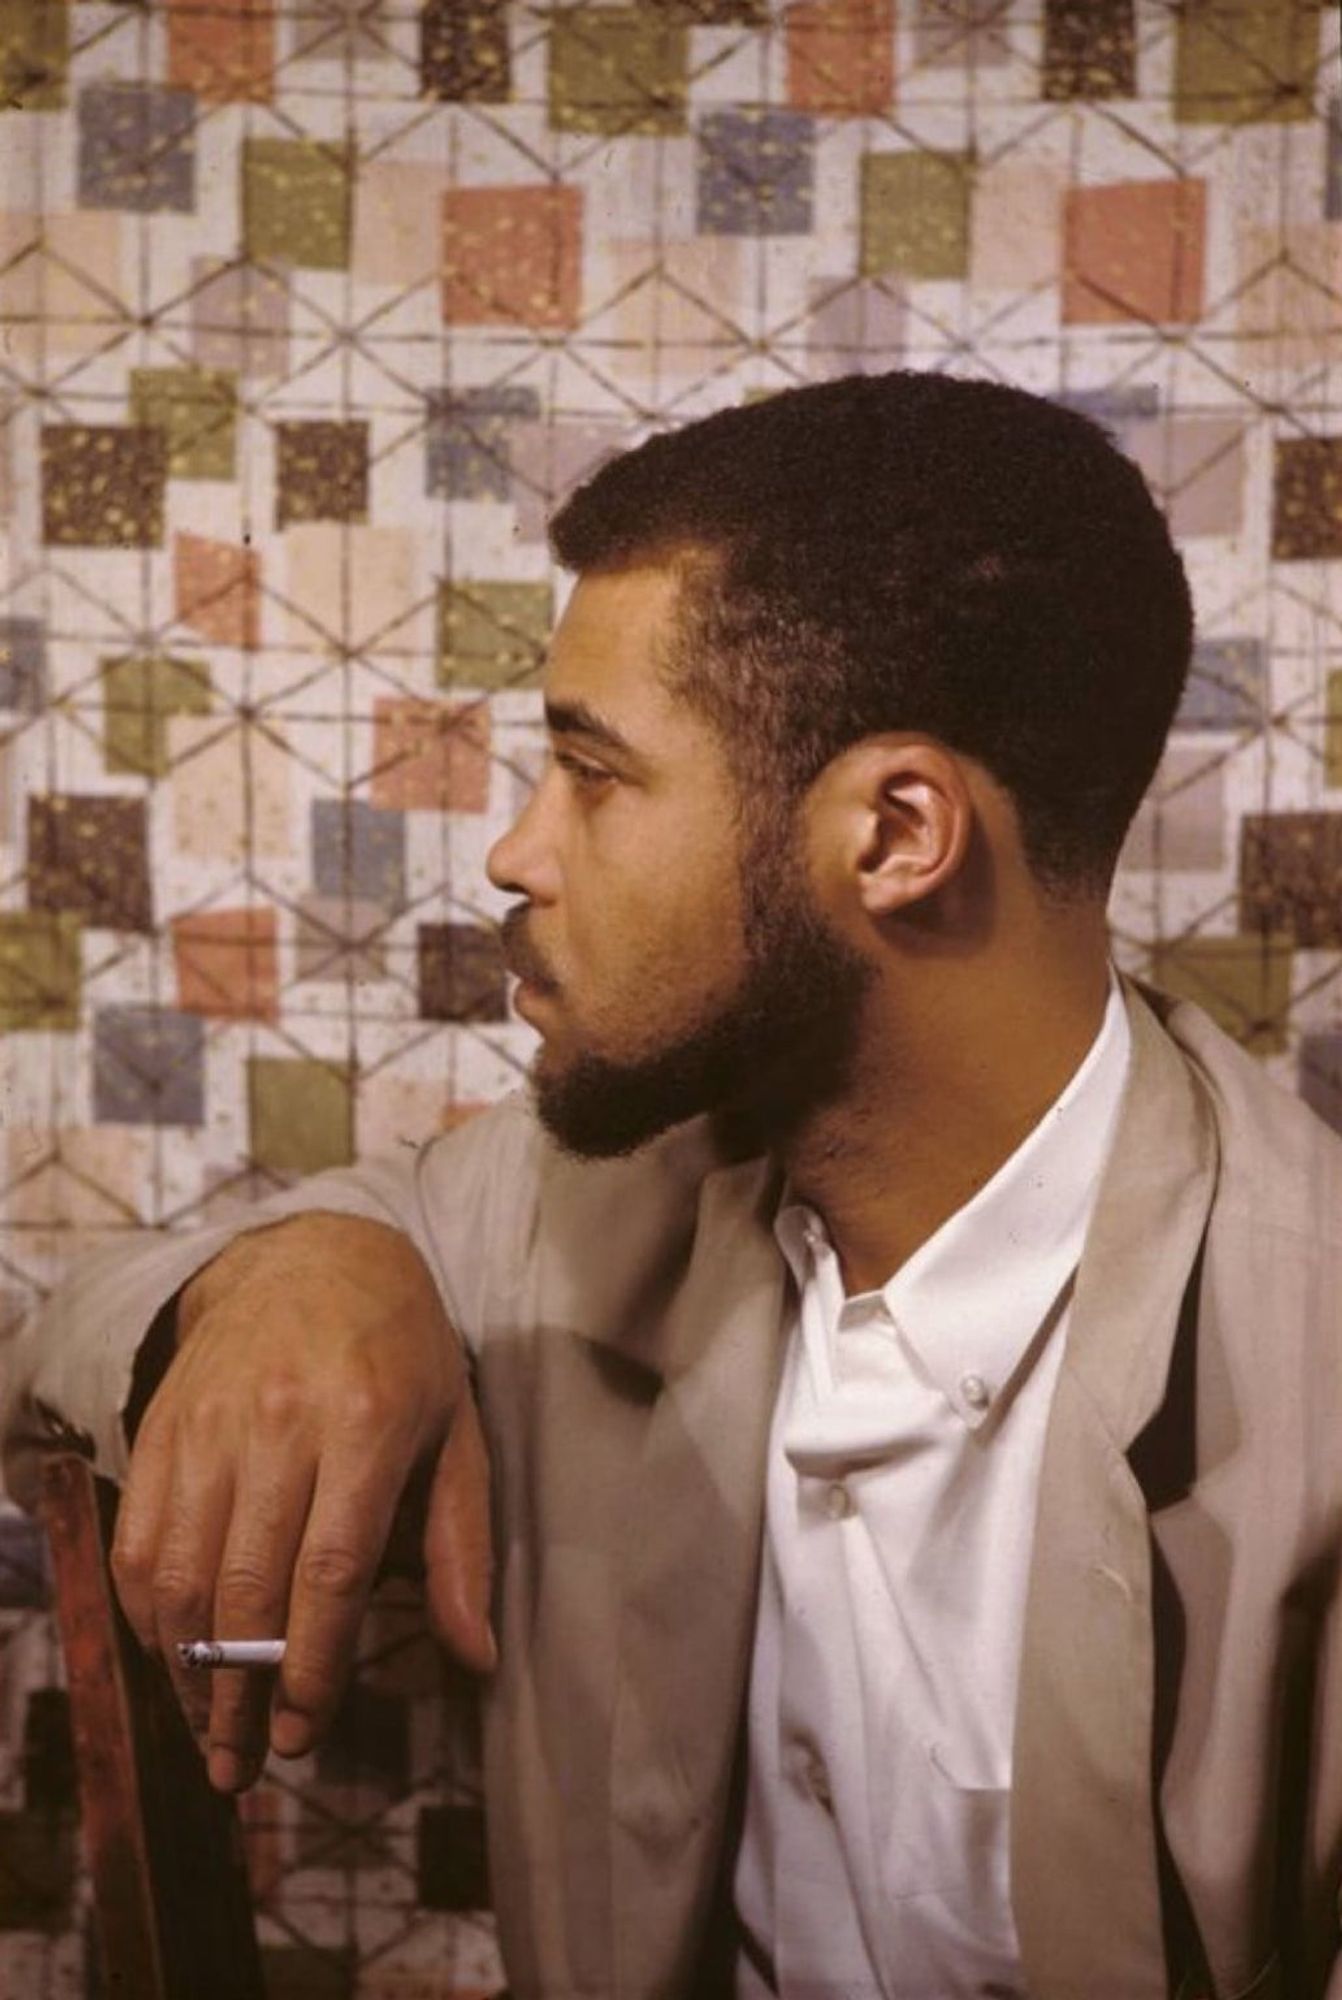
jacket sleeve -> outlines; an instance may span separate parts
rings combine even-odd
[[[538,1132],[523,1099],[512,1098],[425,1146],[314,1177],[216,1225],[182,1236],[145,1229],[78,1262],[48,1300],[9,1343],[0,1380],[0,1422],[6,1486],[20,1500],[30,1492],[33,1449],[65,1438],[89,1452],[99,1473],[120,1480],[127,1470],[128,1450],[122,1419],[131,1391],[136,1355],[157,1317],[189,1280],[236,1237],[302,1212],[336,1212],[379,1221],[405,1231],[427,1260],[455,1328],[472,1347],[478,1339],[482,1302],[491,1282],[490,1262],[516,1237],[517,1209],[533,1179]]]

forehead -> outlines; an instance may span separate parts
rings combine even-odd
[[[668,567],[644,567],[583,575],[577,582],[550,642],[545,675],[545,693],[551,701],[582,701],[613,713],[617,707],[625,720],[644,714],[650,722],[665,722],[673,715],[684,715],[684,705],[675,701],[658,676],[658,663],[673,637],[679,584],[676,573]]]

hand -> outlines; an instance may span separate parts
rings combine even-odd
[[[401,1231],[360,1218],[313,1212],[240,1237],[192,1280],[178,1301],[178,1350],[139,1427],[119,1511],[110,1565],[123,1606],[141,1644],[162,1654],[194,1731],[205,1740],[211,1781],[221,1790],[241,1790],[258,1776],[267,1745],[285,1757],[304,1754],[330,1724],[351,1665],[362,1616],[399,1499],[413,1471],[431,1467],[424,1544],[430,1623],[462,1665],[489,1672],[496,1658],[488,1617],[491,1560],[486,1453],[461,1347],[422,1258]],[[181,1670],[179,1640],[285,1636],[287,1653],[279,1672]]]

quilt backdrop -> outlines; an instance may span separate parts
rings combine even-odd
[[[655,427],[831,374],[903,364],[1022,383],[1099,415],[1146,471],[1188,556],[1202,627],[1195,669],[1165,761],[1132,834],[1111,909],[1119,961],[1203,1002],[1281,1080],[1342,1126],[1342,157],[1335,9],[1306,0],[582,0],[0,0],[0,1328],[11,1327],[81,1246],[143,1223],[183,1226],[308,1171],[423,1140],[506,1091],[527,1062],[529,1033],[510,1017],[481,858],[533,784],[541,753],[535,666],[561,587],[546,558],[546,510],[601,456]],[[252,1866],[276,1995],[440,1996],[488,1990],[494,1971],[478,1870],[459,1786],[468,1730],[410,1610],[390,1603],[370,1628],[365,1665],[332,1745],[304,1766],[274,1768],[247,1806]],[[27,1522],[0,1505],[0,1988],[27,1997],[85,1992],[85,1894],[72,1859],[69,1746],[41,1547]]]

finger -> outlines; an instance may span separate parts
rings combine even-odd
[[[455,1410],[449,1435],[439,1453],[430,1494],[424,1541],[428,1611],[431,1625],[444,1646],[463,1665],[481,1674],[491,1672],[497,1664],[497,1648],[490,1621],[493,1572],[493,1550],[490,1513],[488,1456],[473,1395],[466,1387]]]
[[[315,1465],[296,1432],[298,1413],[274,1386],[262,1397],[245,1452],[215,1596],[213,1636],[226,1639],[283,1637],[286,1631],[292,1574],[305,1529],[315,1481]],[[270,1706],[276,1683],[274,1674],[255,1670],[223,1670],[210,1674],[209,1775],[216,1788],[229,1792],[244,1789],[259,1776],[267,1750]]]
[[[357,1460],[347,1450],[330,1450],[320,1464],[309,1516],[294,1566],[286,1638],[286,1652],[271,1718],[270,1745],[281,1756],[303,1755],[329,1726],[353,1663],[359,1632],[406,1468],[388,1465],[384,1453],[370,1464],[366,1450]]]
[[[109,1564],[121,1607],[140,1644],[149,1651],[157,1648],[157,1627],[153,1591],[160,1535],[172,1479],[176,1429],[167,1409],[157,1415],[152,1404],[140,1427],[119,1502]]]
[[[200,1739],[207,1733],[211,1695],[208,1676],[181,1666],[177,1648],[185,1642],[211,1636],[216,1583],[234,1500],[234,1465],[232,1454],[209,1442],[204,1400],[177,1427],[177,1443],[158,1546],[152,1588],[156,1641],[191,1730]]]

